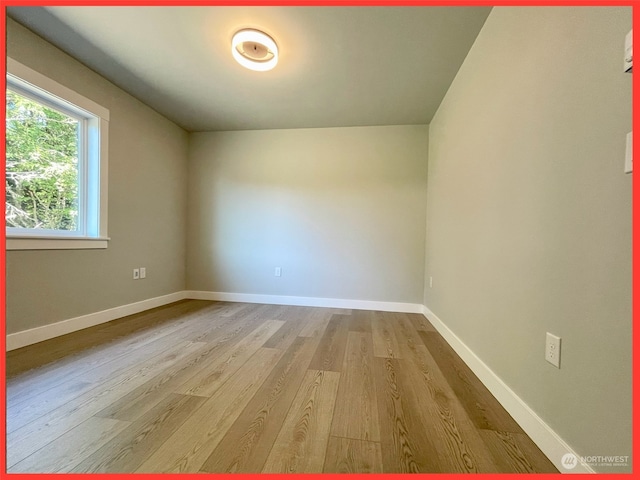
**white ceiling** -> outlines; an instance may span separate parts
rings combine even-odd
[[[490,11],[486,7],[8,7],[9,15],[189,131],[413,124],[429,123]],[[275,69],[268,72],[253,72],[238,65],[230,54],[230,40],[235,31],[246,27],[259,28],[275,38],[280,50],[280,60]]]

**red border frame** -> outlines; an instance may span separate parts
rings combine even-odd
[[[241,0],[237,2],[229,1],[201,0],[186,0],[182,2],[178,0],[31,0],[2,0],[0,3],[1,7],[12,6],[182,6],[321,6],[470,6],[610,6],[632,6],[640,4],[639,0],[518,0],[398,0],[290,0]]]
[[[600,0],[530,0],[526,1],[508,0],[430,0],[402,0],[394,2],[390,0],[297,0],[284,1],[280,0],[246,0],[238,2],[203,0],[187,0],[183,2],[176,0],[65,0],[0,0],[0,43],[6,48],[6,6],[227,6],[427,6],[633,6],[640,5],[640,0],[617,0],[612,1]],[[28,477],[35,478],[49,477],[53,474],[6,474],[6,428],[5,359],[0,360],[0,407],[3,414],[0,417],[0,478]],[[636,379],[638,356],[632,353],[633,363],[633,386],[632,395],[634,410],[632,417],[633,431],[632,470],[636,473],[634,458],[640,458],[640,447],[637,441],[638,425],[638,417],[635,413],[636,400],[638,399],[638,383]],[[116,479],[156,479],[159,475],[163,478],[188,478],[202,480],[204,474],[100,474],[103,478]],[[640,182],[633,181],[632,185],[633,233],[633,243],[634,251],[640,228],[636,216],[639,199]],[[640,256],[632,255],[633,276],[632,281],[632,296],[634,305],[640,297],[640,286],[636,280],[640,267]],[[0,280],[0,325],[5,328],[6,302],[6,275],[1,275]],[[381,478],[388,479],[401,476],[398,474],[358,474],[349,476],[375,480]],[[215,476],[238,480],[253,478],[259,474],[221,474]],[[55,474],[55,478],[79,479],[92,477],[96,474]],[[638,344],[638,331],[634,328],[637,315],[634,307],[632,324],[633,348]],[[6,272],[6,252],[4,248],[0,251],[0,272]],[[635,32],[639,31],[640,19],[634,7],[633,12],[633,25]],[[640,111],[633,107],[633,124],[640,124]],[[632,92],[637,91],[640,80],[636,74],[632,81]],[[3,333],[0,337],[0,351],[6,351],[6,337]],[[439,478],[462,478],[463,474],[439,474]],[[1,68],[6,72],[6,55],[0,55]],[[639,149],[638,142],[634,142],[634,158],[639,158]],[[628,476],[630,474],[599,474],[608,477]],[[5,244],[5,228],[0,230],[0,240]],[[294,476],[310,478],[318,475],[310,474],[300,474]],[[5,148],[5,135],[0,141],[3,153]],[[278,474],[260,474],[261,476],[286,477]],[[531,474],[526,478],[539,478],[542,474]],[[513,477],[517,474],[501,474],[502,478]],[[334,474],[323,474],[324,477],[341,477]],[[6,78],[3,74],[3,86],[6,90]],[[632,101],[635,108],[636,97],[632,94]],[[4,197],[4,183],[0,188]],[[485,477],[496,474],[478,474]],[[4,155],[1,163],[4,170]],[[6,108],[3,101],[3,115]]]

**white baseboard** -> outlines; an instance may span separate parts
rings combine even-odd
[[[149,299],[89,314],[61,321],[51,324],[7,335],[6,340],[6,350],[9,351],[93,326],[111,321],[120,318],[181,300],[186,298],[184,290],[170,294]]]
[[[382,311],[409,313],[423,313],[423,305],[419,304],[392,302],[327,298],[288,296],[234,293],[201,291],[186,291],[186,298],[205,300],[250,303],[256,303],[282,305],[337,308]]]
[[[582,463],[578,454],[550,427],[461,340],[441,319],[425,306],[423,306],[423,314],[486,387],[533,441],[558,469],[561,473],[596,473],[589,465]],[[575,454],[577,464],[575,468],[569,470],[563,467],[561,460],[564,454]]]

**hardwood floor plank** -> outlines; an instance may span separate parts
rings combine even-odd
[[[86,393],[113,376],[132,367],[155,355],[162,353],[176,343],[192,337],[194,331],[204,328],[195,321],[193,325],[183,326],[180,332],[176,332],[172,335],[167,335],[147,344],[145,349],[132,349],[126,354],[122,354],[91,369],[80,373],[71,368],[67,368],[65,372],[57,372],[60,376],[69,379],[47,389],[33,388],[37,393],[11,400],[12,408],[7,411],[8,432],[12,432],[19,428]]]
[[[538,448],[525,434],[505,432],[498,432],[490,430],[480,430],[480,434],[490,450],[497,472],[504,473],[509,473],[513,472],[522,473],[559,473],[555,467],[542,453]]]
[[[520,427],[499,403],[469,368],[438,333],[420,332],[423,341],[458,399],[477,428],[516,433],[524,433]]]
[[[401,351],[396,336],[394,332],[392,316],[387,312],[374,312],[372,320],[372,329],[374,352],[374,356],[378,357],[395,358],[401,358]]]
[[[541,473],[559,473],[559,471],[551,461],[541,450],[526,433],[495,432],[496,434],[502,438],[513,438],[514,441],[525,455],[536,472]],[[515,470],[509,470],[505,468],[504,472],[511,472]],[[484,430],[480,430],[480,433],[488,432]],[[486,437],[483,438],[487,444]]]
[[[374,441],[380,441],[380,436],[377,403],[373,367],[373,342],[370,334],[355,332],[348,332],[346,350],[341,375],[332,424],[331,435],[356,439]]]
[[[233,316],[241,316],[256,308],[262,304],[252,304],[232,302],[217,302],[221,308],[220,309],[219,314],[226,317]]]
[[[237,336],[235,330],[224,335],[221,330],[219,340],[210,342],[202,348],[149,380],[96,414],[99,416],[131,421],[135,420],[141,413],[151,408],[161,401],[169,393],[174,392],[200,372],[208,370],[222,360],[224,355],[229,355],[230,349],[243,338]]]
[[[298,336],[305,337],[318,337],[322,336],[333,314],[332,309],[322,308],[313,308],[310,313],[308,320],[300,332]]]
[[[372,324],[373,312],[362,310],[357,310],[353,312],[348,321],[348,325],[349,331],[359,332],[366,333],[372,333]]]
[[[401,313],[390,313],[389,317],[393,323],[392,327],[398,341],[404,343],[414,345],[423,345],[423,340],[414,326],[408,317],[409,314]]]
[[[495,468],[490,453],[472,422],[456,398],[442,373],[424,345],[412,346],[405,346],[405,359],[412,367],[398,370],[398,380],[413,411],[421,413],[420,418],[429,437],[438,454],[438,472],[471,473],[494,472]]]
[[[48,390],[32,397],[30,401],[24,401],[7,410],[6,415],[6,432],[10,433],[41,417],[47,413],[66,404],[73,399],[96,387],[98,384],[81,380],[73,381],[73,380],[63,384],[60,388],[54,388],[55,392]]]
[[[184,313],[184,309],[177,309],[183,304],[176,304],[165,307],[167,311],[162,315],[154,310],[150,313],[127,317],[116,322],[128,320],[133,323],[132,331],[128,335],[119,329],[113,338],[109,338],[100,330],[94,333],[101,339],[106,338],[104,343],[77,352],[71,343],[84,336],[94,337],[93,328],[107,328],[103,326],[94,327],[60,337],[63,344],[59,351],[68,346],[68,356],[51,360],[46,354],[57,338],[7,353],[7,368],[15,372],[29,365],[30,370],[7,378],[7,400],[14,404],[26,401],[41,393],[103,365],[129,355],[135,350],[143,349],[149,355],[148,347],[167,336],[179,331],[185,325],[193,322],[200,314],[207,319],[214,305],[207,309],[198,302]],[[151,323],[146,329],[143,324],[136,323],[137,316]],[[40,350],[44,350],[45,354],[38,354]],[[52,353],[55,357],[57,349]]]
[[[245,472],[328,472],[363,473],[555,472],[554,466],[522,430],[422,315],[390,312],[223,302],[183,301],[8,353],[6,461],[10,472],[97,471],[167,473]]]
[[[398,375],[400,370],[411,368],[410,364],[404,360],[384,358],[374,358],[376,387],[381,435],[382,464],[385,473],[416,473],[439,472],[438,453],[431,441],[420,411],[413,408],[408,399],[406,387],[398,383]]]
[[[271,318],[286,321],[292,321],[299,324],[303,324],[308,317],[312,307],[300,306],[274,305],[270,306],[275,309],[271,314]]]
[[[32,378],[31,374],[28,379],[19,378],[7,380],[7,389],[14,393],[10,400],[12,407],[27,403],[35,406],[36,413],[47,413],[46,404],[39,401],[43,398],[57,399],[65,396],[71,402],[70,389],[79,382],[89,382],[93,384],[99,384],[130,368],[135,367],[149,358],[163,353],[181,341],[193,339],[198,331],[207,332],[211,330],[224,331],[211,315],[210,310],[201,308],[195,313],[184,314],[189,323],[177,322],[177,328],[168,330],[168,322],[164,322],[159,329],[162,335],[156,335],[155,331],[147,332],[148,338],[143,341],[133,343],[125,341],[121,349],[117,346],[113,349],[100,349],[87,355],[90,361],[86,359],[68,364],[64,363],[53,369],[45,367],[45,378]],[[83,392],[76,390],[78,395]],[[16,380],[19,384],[16,390]]]
[[[406,314],[414,327],[417,331],[434,332],[438,332],[435,328],[431,323],[424,315],[420,314]]]
[[[80,424],[121,397],[145,382],[151,377],[202,347],[200,343],[183,342],[177,344],[163,355],[154,356],[138,365],[106,381],[102,384],[40,418],[12,432],[7,435],[7,467],[12,466]]]
[[[43,367],[61,361],[68,364],[89,350],[95,348],[101,350],[108,348],[107,343],[117,343],[119,339],[130,338],[138,332],[144,340],[144,334],[153,329],[162,335],[164,326],[171,330],[188,321],[191,314],[196,314],[202,310],[209,311],[217,307],[209,302],[183,301],[160,307],[85,329],[80,332],[75,332],[11,351],[6,353],[6,378],[12,378],[38,366],[40,375],[44,374]]]
[[[214,324],[219,329],[213,328],[207,329],[202,337],[194,338],[194,341],[210,342],[219,340],[221,333],[237,336],[241,339],[245,335],[258,327],[271,318],[268,314],[271,310],[269,305],[255,304],[250,304],[248,308],[241,309],[229,315],[218,315],[212,319]]]
[[[354,310],[353,309],[339,308],[333,308],[328,308],[324,309],[328,311],[332,314],[348,315],[352,314]]]
[[[210,398],[174,433],[168,439],[162,446],[138,468],[136,472],[197,473],[211,453],[254,396],[271,371],[284,354],[282,350],[261,348]]]
[[[336,372],[313,370],[308,370],[280,431],[276,439],[262,471],[264,473],[322,473],[329,436],[329,432],[337,391],[340,374]]]
[[[75,467],[72,471],[76,473],[111,473],[132,472],[162,444],[192,413],[200,407],[205,400],[205,398],[185,395],[171,394],[153,409],[148,412],[94,453],[90,455]]]
[[[239,321],[238,325],[234,325],[218,329],[217,337],[212,338],[208,345],[158,375],[121,398],[95,415],[123,420],[132,420],[143,411],[149,410],[169,392],[186,393],[190,390],[182,387],[188,382],[192,385],[199,385],[193,378],[197,375],[203,378],[216,371],[212,366],[218,366],[226,359],[232,356],[235,346],[246,337],[246,331],[249,326],[258,325],[265,322],[256,319],[249,315],[253,319],[249,322]],[[226,363],[227,368],[225,374],[218,377],[218,385],[232,373],[233,367]],[[242,359],[234,358],[236,365]],[[256,311],[251,308],[249,312]]]
[[[347,320],[349,318],[341,315],[333,315],[327,326],[312,360],[309,367],[311,369],[329,371],[340,372],[343,362],[346,345],[348,327]]]
[[[372,473],[383,473],[381,448],[379,443],[331,436],[328,443],[326,459],[324,467],[324,473],[347,473],[351,474]]]
[[[12,473],[64,473],[69,472],[74,468],[86,457],[91,455],[130,425],[132,423],[117,420],[92,417],[62,435],[54,442],[50,443],[12,467],[7,472]]]
[[[277,320],[268,320],[244,338],[228,352],[213,366],[201,370],[182,385],[176,389],[176,393],[181,393],[189,395],[196,395],[209,397],[214,394],[216,390],[220,388],[228,378],[236,372],[259,348],[263,346],[268,339],[283,326],[285,322]]]
[[[178,331],[160,338],[147,344],[144,348],[139,348],[133,349],[129,352],[88,371],[76,376],[75,379],[97,383],[101,383],[110,378],[137,366],[151,357],[161,355],[179,343],[182,343],[199,346],[205,346],[204,342],[194,342],[192,339],[194,332],[204,327],[195,322],[194,323],[185,325]]]
[[[299,319],[285,321],[283,326],[279,329],[265,342],[264,347],[267,348],[276,348],[286,350],[291,344],[305,325],[305,318],[297,318]]]
[[[200,469],[204,473],[223,473],[257,472],[261,471],[304,376],[305,372],[317,345],[315,339],[304,338],[300,337],[295,340],[244,410]]]
[[[235,313],[232,315],[222,315],[219,309],[212,314],[202,318],[198,318],[198,323],[203,322],[193,330],[191,335],[188,339],[195,342],[208,342],[212,341],[219,342],[222,338],[237,339],[241,339],[243,335],[259,326],[263,321],[259,311],[259,305],[252,305],[248,308],[242,309],[240,313]]]

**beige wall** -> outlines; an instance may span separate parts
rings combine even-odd
[[[186,132],[70,57],[10,19],[7,19],[7,55],[104,106],[110,110],[109,151],[109,248],[105,250],[7,251],[7,334],[182,290],[185,286],[186,202],[186,164],[188,136]],[[147,267],[147,279],[133,282],[132,269],[140,266]]]
[[[189,176],[188,288],[194,290],[417,303],[422,304],[424,270],[424,248],[428,126],[391,126],[203,133],[193,134],[190,139]],[[275,266],[282,267],[282,277],[274,277]]]
[[[631,130],[631,75],[622,72],[624,37],[631,27],[631,8],[494,8],[430,126],[427,216],[425,303],[556,432],[582,455],[631,455],[631,175],[624,175],[625,134]],[[560,371],[544,361],[545,331],[562,336],[562,367]],[[433,276],[433,288],[428,287],[428,277]]]

